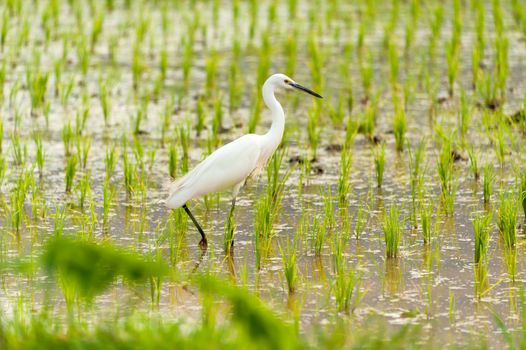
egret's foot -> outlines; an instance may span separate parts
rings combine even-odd
[[[207,249],[207,241],[206,237],[204,237],[200,240],[199,245],[199,246],[202,250],[206,251]]]

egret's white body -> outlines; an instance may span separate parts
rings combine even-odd
[[[266,80],[262,88],[264,102],[271,112],[272,118],[272,123],[269,131],[263,135],[251,134],[245,135],[219,148],[184,176],[173,183],[169,196],[166,202],[167,207],[173,209],[183,207],[195,225],[202,237],[200,245],[205,248],[207,244],[206,235],[186,205],[188,201],[211,193],[233,188],[233,199],[229,217],[230,224],[234,209],[236,196],[248,177],[266,164],[277,148],[282,140],[285,124],[285,116],[281,105],[277,100],[274,94],[277,88],[298,89],[320,98],[320,95],[296,83],[288,77],[282,74],[274,74]],[[229,226],[229,231],[233,232],[233,227]]]
[[[173,183],[170,195],[166,203],[169,208],[175,209],[181,207],[189,200],[201,197],[207,194],[233,188],[233,197],[236,197],[239,190],[249,176],[260,168],[264,166],[280,144],[283,135],[285,124],[285,118],[283,108],[274,95],[276,88],[282,87],[283,82],[293,80],[282,74],[274,74],[263,84],[263,98],[266,105],[271,110],[272,124],[270,129],[265,135],[249,134],[245,135],[219,148],[184,176]]]

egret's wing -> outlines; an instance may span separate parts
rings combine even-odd
[[[229,188],[243,181],[256,169],[261,149],[258,135],[249,134],[237,139],[232,142],[221,147],[214,152],[183,177],[177,180],[172,184],[171,193],[167,201],[167,205],[172,208],[176,208],[180,206],[190,199],[206,195],[206,194],[221,191]]]

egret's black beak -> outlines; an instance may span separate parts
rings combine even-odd
[[[323,98],[321,95],[303,86],[296,83],[292,83],[292,81],[289,85],[297,89],[305,92],[318,98]]]

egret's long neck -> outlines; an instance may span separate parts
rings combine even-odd
[[[274,94],[274,86],[267,81],[263,86],[263,98],[266,105],[270,110],[272,117],[272,123],[270,129],[264,136],[269,145],[272,149],[272,153],[275,150],[281,141],[284,132],[285,122],[284,112],[282,106],[277,100]]]

